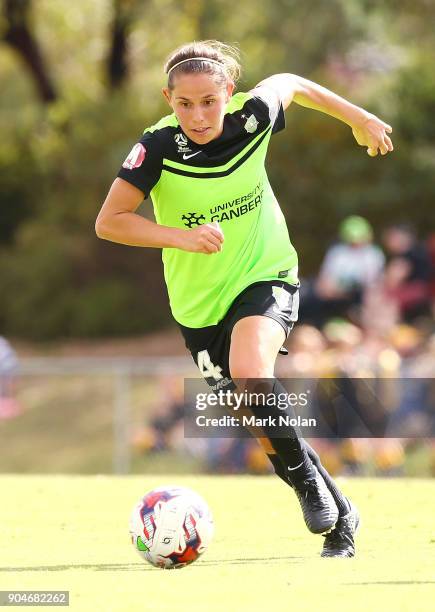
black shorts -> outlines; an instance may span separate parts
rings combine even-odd
[[[205,380],[214,390],[234,388],[231,378],[229,366],[229,354],[232,329],[237,321],[248,316],[261,315],[274,319],[281,324],[287,337],[298,317],[299,297],[298,287],[289,284],[282,281],[262,281],[253,284],[246,288],[232,303],[224,318],[216,325],[199,328],[189,328],[179,324],[182,333],[187,347]],[[282,348],[280,352],[287,355],[286,349]]]

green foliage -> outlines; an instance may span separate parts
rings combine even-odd
[[[314,274],[341,218],[352,212],[367,216],[378,231],[390,221],[399,219],[413,222],[424,236],[434,223],[435,163],[435,81],[433,61],[435,7],[424,1],[395,3],[352,0],[311,1],[279,0],[269,3],[241,0],[236,9],[230,0],[174,0],[128,1],[132,17],[128,42],[129,81],[116,91],[109,88],[106,77],[114,3],[110,0],[83,0],[71,3],[44,1],[34,3],[31,23],[60,98],[53,104],[41,106],[24,63],[4,44],[0,46],[0,131],[0,321],[3,333],[35,338],[139,333],[170,320],[158,251],[134,249],[101,243],[94,235],[94,221],[109,187],[125,155],[145,127],[167,112],[159,90],[164,84],[162,69],[165,57],[175,46],[194,38],[214,37],[240,45],[244,70],[240,89],[246,89],[273,72],[289,71],[314,79],[384,118],[393,125],[396,151],[385,159],[371,159],[354,142],[350,130],[329,117],[293,105],[287,113],[288,129],[273,140],[269,160],[270,179],[288,220],[291,237],[300,254],[302,274]],[[143,206],[144,214],[151,215],[149,199]]]

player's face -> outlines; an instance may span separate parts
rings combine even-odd
[[[222,133],[225,110],[234,88],[233,81],[223,85],[211,74],[199,73],[195,74],[181,74],[175,78],[173,90],[163,89],[163,93],[173,110],[184,133],[193,141],[198,144],[203,145],[219,137]]]

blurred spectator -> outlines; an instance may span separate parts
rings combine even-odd
[[[384,279],[384,286],[389,299],[396,303],[402,318],[408,322],[413,321],[417,316],[429,314],[430,299],[431,264],[428,249],[422,244],[418,242],[413,228],[405,224],[396,224],[388,227],[384,232],[382,238],[388,258],[387,266]]]
[[[396,476],[408,472],[416,463],[411,455],[420,454],[429,466],[425,468],[421,465],[415,469],[435,470],[435,429],[434,425],[435,387],[433,376],[435,369],[435,336],[430,330],[402,324],[395,325],[388,334],[379,335],[372,329],[367,331],[343,319],[336,318],[329,321],[321,331],[310,325],[298,325],[289,337],[289,356],[277,360],[277,375],[282,378],[292,378],[291,384],[318,385],[319,378],[326,395],[321,395],[319,427],[316,434],[321,437],[311,438],[310,442],[320,455],[325,466],[333,474],[347,474]],[[162,375],[147,402],[147,420],[135,434],[133,442],[137,450],[147,456],[151,453],[177,453],[181,459],[198,463],[202,470],[214,473],[270,473],[271,467],[266,456],[255,440],[248,438],[210,438],[184,439],[183,418],[185,409],[182,377]],[[377,426],[379,420],[382,431],[368,436],[366,425]],[[314,405],[310,405],[303,416],[313,416]],[[341,439],[333,436],[337,425],[340,432]]]
[[[432,314],[435,314],[435,233],[432,233],[429,237],[427,241],[427,249],[429,257],[431,269],[430,284],[430,297],[432,304]]]
[[[0,419],[5,419],[12,418],[21,413],[21,406],[15,397],[16,387],[16,377],[18,369],[18,359],[14,350],[8,341],[4,337],[0,336]]]
[[[317,378],[325,376],[328,369],[327,360],[325,353],[327,345],[326,341],[323,335],[316,327],[306,324],[298,324],[293,330],[289,336],[289,342],[288,346],[289,354],[285,359],[279,359],[277,362],[277,376],[286,378],[295,377]]]
[[[234,473],[267,474],[273,472],[272,466],[256,439],[248,438],[208,438],[206,442],[206,446],[204,459],[207,471],[214,473]]]
[[[162,375],[158,381],[157,390],[157,403],[150,411],[145,423],[135,430],[132,441],[133,446],[139,453],[144,454],[167,452],[174,452],[193,457],[201,461],[205,470],[214,473],[241,473],[266,474],[272,472],[272,467],[267,457],[256,440],[249,438],[191,438],[186,442],[184,435],[184,419],[186,412],[191,412],[191,407],[186,403],[184,395],[184,377],[172,375]]]
[[[392,438],[374,438],[376,428],[380,427],[380,433],[388,423],[389,411],[398,407],[398,380],[402,358],[388,340],[362,330],[346,320],[337,318],[328,321],[321,332],[313,327],[304,324],[294,330],[289,339],[289,356],[287,366],[280,364],[279,375],[301,377],[307,385],[309,378],[320,378],[320,394],[316,398],[319,403],[312,406],[310,416],[316,416],[318,437],[309,441],[320,455],[323,463],[332,474],[368,474],[374,471],[383,475],[399,475],[403,469],[405,458],[402,441]],[[336,426],[340,432],[342,439],[333,437]]]
[[[362,217],[354,215],[346,218],[341,224],[339,230],[341,241],[330,247],[326,253],[317,279],[302,290],[301,299],[301,319],[312,323],[319,327],[332,316],[348,316],[351,306],[360,305],[363,291],[380,276],[386,261],[380,248],[373,243],[373,231],[367,220]]]
[[[391,268],[387,265],[379,279],[366,289],[363,298],[361,310],[360,323],[366,332],[381,337],[387,337],[390,332],[400,321],[401,314],[399,305],[394,295],[389,288],[394,282],[395,271],[394,266]]]
[[[409,325],[402,324],[396,327],[391,335],[391,343],[401,357],[397,383],[398,388],[394,411],[392,415],[391,426],[393,431],[397,431],[403,437],[416,437],[422,439],[426,436],[435,436],[435,380],[433,376],[435,369],[435,343],[433,335],[428,341],[421,331]]]
[[[135,431],[133,437],[133,446],[139,451],[147,453],[168,450],[182,450],[184,442],[184,415],[186,407],[184,399],[184,378],[177,376],[163,375],[158,379],[157,392],[157,403],[147,418],[146,422]]]
[[[323,329],[323,334],[327,342],[326,356],[328,355],[330,384],[324,387],[325,394],[320,397],[321,402],[319,408],[320,413],[327,424],[325,431],[328,431],[328,425],[334,429],[334,424],[338,426],[341,433],[342,439],[325,438],[317,441],[319,454],[329,465],[334,466],[338,472],[348,474],[363,474],[370,455],[370,441],[361,437],[366,430],[364,414],[364,402],[360,395],[358,387],[354,384],[353,378],[364,377],[370,367],[366,360],[362,360],[359,348],[363,341],[363,333],[357,326],[338,317],[327,322]]]

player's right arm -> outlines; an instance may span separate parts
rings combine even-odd
[[[135,212],[144,198],[144,193],[138,188],[122,178],[116,178],[111,187],[97,218],[95,226],[97,236],[102,239],[132,246],[164,248],[174,248],[197,253],[211,254],[221,251],[223,240],[223,234],[220,228],[215,224],[205,224],[189,230],[185,229],[163,226],[142,217]]]
[[[393,145],[389,135],[392,131],[392,127],[377,117],[324,87],[314,82],[294,74],[284,73],[270,76],[259,83],[256,87],[264,87],[272,89],[279,97],[285,110],[293,100],[302,106],[325,113],[345,123],[351,127],[355,139],[358,145],[367,147],[367,153],[371,156],[376,156],[379,152],[384,155],[393,150]]]

